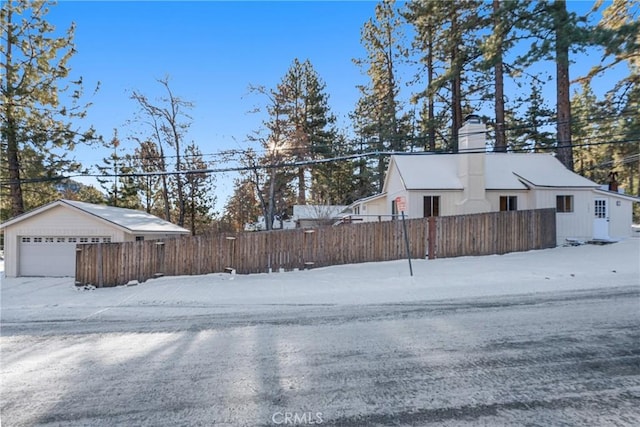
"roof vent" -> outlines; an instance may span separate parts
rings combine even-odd
[[[472,114],[465,116],[464,124],[481,124],[481,120],[480,116]]]

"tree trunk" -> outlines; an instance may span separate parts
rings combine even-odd
[[[557,154],[558,158],[569,170],[574,171],[571,135],[571,114],[569,68],[569,46],[570,42],[569,37],[565,30],[568,19],[565,0],[556,0],[554,4],[555,11],[556,63],[557,105]]]
[[[164,152],[161,142],[159,145],[160,156],[161,162],[161,166],[163,174],[161,175],[162,191],[162,196],[164,204],[164,215],[166,221],[171,222],[170,209],[168,190],[167,176],[163,173],[166,172],[166,166],[165,161]]]
[[[195,222],[196,218],[195,209],[195,193],[196,192],[192,191],[191,198],[191,213],[190,211],[191,217],[191,232],[192,236],[196,236],[196,229]]]
[[[184,226],[185,216],[185,200],[183,187],[182,176],[178,173],[176,176],[176,181],[178,201],[178,222],[177,220],[179,226]],[[180,172],[182,168],[181,161],[180,143],[180,139],[177,128],[176,129],[175,116],[171,124],[174,137],[174,144],[176,155],[176,170]]]
[[[460,53],[457,33],[458,29],[457,15],[454,10],[451,21],[451,32],[454,39],[451,45],[451,68],[453,73],[451,93],[452,120],[451,135],[451,148],[453,153],[458,153],[458,136],[459,130],[462,125],[461,86],[461,71],[458,66],[459,57]]]
[[[436,136],[435,121],[435,94],[429,89],[428,96],[428,143],[429,151],[435,151],[436,147],[435,136]],[[433,53],[433,36],[431,30],[429,34],[427,58],[427,80],[428,88],[431,88],[434,76]]]
[[[21,183],[18,153],[18,146],[15,128],[15,124],[14,119],[10,118],[7,125],[7,142],[8,160],[10,196],[11,198],[11,211],[13,217],[24,213],[24,206]]]
[[[496,62],[494,67],[495,77],[495,144],[494,151],[499,152],[506,152],[507,148],[505,130],[504,123],[505,125],[504,80],[503,57],[503,48],[502,43],[504,35],[502,31],[503,26],[501,21],[504,19],[500,14],[500,0],[493,0],[494,24],[494,30],[499,32],[496,56]]]
[[[8,101],[4,107],[7,121],[6,126],[7,156],[11,205],[11,213],[13,217],[24,213],[24,204],[21,183],[18,139],[15,119],[13,109],[13,94],[14,90],[11,85],[13,72],[12,59],[13,32],[12,13],[11,7],[9,6],[7,20],[8,26],[4,31],[6,32],[7,44],[5,70],[6,74],[5,78],[6,84],[5,91]]]
[[[267,213],[265,217],[266,229],[271,231],[273,228],[273,224],[275,216],[275,196],[276,182],[275,184],[276,176],[276,168],[272,166],[270,176],[270,182],[268,198]]]
[[[298,204],[301,205],[305,205],[306,203],[306,188],[305,175],[305,171],[304,167],[299,167],[298,170]]]

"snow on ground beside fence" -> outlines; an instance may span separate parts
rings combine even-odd
[[[3,278],[1,286],[1,318],[3,322],[26,320],[57,320],[90,318],[151,319],[169,315],[183,315],[261,310],[266,310],[274,305],[290,306],[332,304],[374,304],[522,294],[562,290],[588,289],[618,286],[638,286],[640,281],[640,238],[633,238],[606,245],[587,245],[500,255],[429,260],[412,260],[414,276],[410,278],[407,260],[339,266],[281,273],[246,275],[214,274],[199,276],[164,277],[133,286],[87,290],[75,288],[73,278]]]

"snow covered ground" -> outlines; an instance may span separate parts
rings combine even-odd
[[[413,261],[414,276],[410,278],[407,261],[341,266],[305,271],[244,276],[223,274],[159,278],[134,286],[90,290],[76,289],[71,278],[33,278],[1,279],[1,419],[5,425],[268,425],[305,424],[342,425],[478,425],[548,424],[640,425],[640,239],[633,238],[615,244],[568,247],[495,256]]]

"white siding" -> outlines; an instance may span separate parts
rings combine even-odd
[[[386,188],[387,198],[388,212],[391,213],[391,203],[395,198],[399,196],[407,198],[407,192],[404,184],[396,166],[396,162],[392,162],[388,173],[389,173],[388,179],[386,182]],[[411,209],[408,205],[407,209]]]
[[[362,215],[362,220],[365,222],[384,220],[384,217],[379,218],[375,215],[388,215],[390,212],[390,207],[388,212],[387,210],[386,203],[387,197],[382,197],[369,201],[363,202],[360,207],[360,215]],[[358,218],[358,215],[354,215],[353,214],[354,218]]]
[[[409,197],[409,212],[411,218],[420,218],[424,217],[424,196],[438,196],[440,199],[440,216],[449,216],[461,214],[459,204],[462,198],[462,191],[458,190],[448,191],[436,191],[421,190],[419,191],[411,191]]]
[[[61,206],[56,206],[48,210],[18,223],[11,227],[14,233],[18,235],[36,235],[59,236],[108,236],[112,238],[112,241],[122,241],[124,236],[124,232],[114,226],[110,226],[106,223],[97,219],[93,219],[89,215],[74,211],[68,208]]]
[[[535,209],[550,208],[556,208],[556,196],[573,196],[573,212],[560,212],[556,214],[556,230],[557,244],[564,244],[567,238],[577,239],[585,241],[589,240],[593,238],[593,192],[589,189],[538,189]]]

